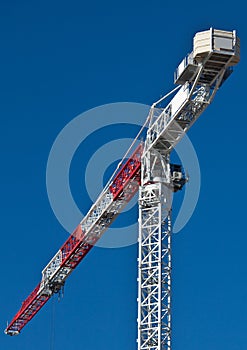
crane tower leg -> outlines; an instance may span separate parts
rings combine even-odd
[[[138,350],[171,350],[171,220],[170,191],[167,185],[161,182],[140,186],[139,199],[139,254],[138,263],[139,267],[138,282]]]

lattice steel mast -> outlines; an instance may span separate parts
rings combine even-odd
[[[138,278],[138,350],[171,350],[171,273],[172,269],[171,242],[172,238],[171,215],[171,200],[172,192],[175,192],[183,186],[187,180],[179,167],[175,168],[170,163],[170,152],[213,99],[217,90],[231,72],[229,67],[237,63],[239,59],[239,43],[235,32],[227,32],[210,29],[210,31],[198,33],[194,39],[194,51],[181,62],[175,74],[175,83],[183,85],[169,104],[164,108],[155,108],[157,103],[153,105],[150,111],[150,123],[142,157],[141,185],[139,192],[139,252],[138,265],[139,269]]]

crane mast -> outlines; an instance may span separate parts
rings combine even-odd
[[[171,350],[172,346],[171,337],[171,321],[172,237],[171,207],[173,193],[180,191],[188,180],[185,175],[180,165],[170,163],[170,155],[175,146],[212,101],[218,89],[231,73],[232,67],[240,60],[240,43],[235,31],[226,31],[211,29],[207,31],[199,32],[194,36],[193,50],[179,65],[174,76],[174,82],[178,85],[177,92],[166,106],[164,97],[152,105],[148,118],[149,123],[145,143],[140,143],[128,160],[108,184],[90,210],[42,272],[42,278],[39,284],[23,303],[20,309],[4,332],[9,335],[17,335],[51,297],[62,288],[67,278],[100,238],[134,195],[139,189],[139,227],[138,286],[138,350]]]
[[[141,185],[139,191],[139,251],[138,264],[139,268],[138,277],[138,350],[171,350],[171,293],[172,249],[171,200],[172,193],[182,188],[187,180],[181,171],[174,171],[170,161],[170,154],[176,145],[213,99],[219,87],[231,73],[231,66],[236,64],[239,59],[239,40],[236,36],[236,31],[228,32],[212,29],[195,34],[193,51],[182,61],[175,73],[175,83],[182,85],[178,92],[167,106],[163,108],[156,108],[157,103],[152,106],[150,112],[150,121],[141,162]]]

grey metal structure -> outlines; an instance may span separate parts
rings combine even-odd
[[[175,73],[175,83],[181,85],[178,91],[166,107],[162,107],[165,98],[158,101],[151,107],[149,116],[150,121],[141,162],[141,185],[139,191],[139,252],[138,265],[139,269],[138,276],[138,350],[171,350],[172,346],[171,337],[171,274],[172,269],[171,242],[172,237],[171,214],[171,195],[177,190],[176,186],[182,179],[182,174],[171,172],[170,154],[173,149],[187,131],[212,101],[218,89],[230,74],[232,66],[238,63],[240,57],[239,42],[235,32],[216,30],[212,29],[195,34],[193,51],[182,61]]]

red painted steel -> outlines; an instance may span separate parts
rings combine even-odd
[[[117,174],[109,188],[113,196],[113,201],[124,199],[127,203],[138,190],[140,182],[141,160],[143,150],[143,146],[141,143]],[[81,261],[92,248],[101,236],[93,237],[93,244],[91,238],[90,244],[86,242],[85,237],[80,224],[79,224],[73,233],[69,237],[60,249],[62,256],[62,260],[60,268],[66,267],[73,270]],[[48,295],[41,289],[40,293],[39,293],[41,282],[23,303],[21,308],[6,329],[5,332],[10,335],[18,334],[21,330],[35,315],[48,300],[53,295]],[[110,223],[116,218],[119,213],[115,213],[111,219]]]
[[[48,300],[51,297],[47,295],[39,295],[37,294],[40,287],[40,282],[38,285],[25,301],[22,304],[22,306],[18,313],[15,316],[11,322],[8,326],[6,330],[6,334],[8,330],[8,334],[13,335],[18,334],[21,330],[36,314],[41,308]]]
[[[60,249],[62,253],[62,264],[67,260],[68,260],[73,252],[78,246],[80,243],[82,239],[82,232],[81,225],[78,225],[74,232],[72,233]]]
[[[137,180],[140,185],[140,183],[141,158],[143,150],[143,144],[141,143],[125,164],[123,166],[118,173],[113,181],[113,182],[110,187],[110,191],[111,191],[113,195],[115,200],[120,197],[128,183],[133,179],[137,179]]]

